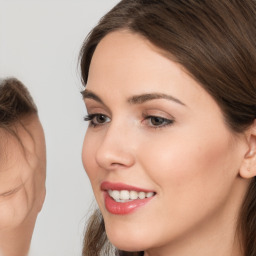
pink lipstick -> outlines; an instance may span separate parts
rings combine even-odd
[[[154,197],[156,193],[152,191],[145,189],[132,186],[121,183],[117,183],[103,182],[101,185],[101,189],[104,193],[105,206],[108,211],[113,214],[122,215],[128,214],[150,202],[153,197]]]

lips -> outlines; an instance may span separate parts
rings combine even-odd
[[[156,193],[152,191],[145,189],[132,186],[121,183],[117,183],[103,182],[101,185],[101,189],[104,193],[105,206],[108,211],[113,214],[122,215],[131,213],[135,210],[148,203],[154,197]]]

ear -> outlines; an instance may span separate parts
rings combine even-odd
[[[253,123],[250,127],[246,133],[247,140],[248,146],[248,150],[245,155],[244,158],[243,162],[240,169],[240,176],[243,178],[249,179],[255,176],[256,176],[256,118]]]

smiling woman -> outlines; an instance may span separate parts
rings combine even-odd
[[[46,166],[45,143],[43,130],[37,114],[37,109],[29,93],[22,83],[17,80],[12,78],[1,81],[0,88],[0,185],[0,256],[24,256],[28,254],[31,239],[37,215],[41,209],[45,198],[45,184]]]
[[[90,219],[85,236],[83,256],[108,255],[183,256],[187,255],[208,256],[223,255],[228,256],[256,256],[256,120],[256,42],[256,4],[255,0],[243,1],[208,1],[123,0],[106,15],[92,31],[84,43],[81,52],[81,70],[83,82],[86,88],[82,93],[88,114],[84,119],[90,123],[84,140],[82,157],[84,166],[90,180],[99,208]]]

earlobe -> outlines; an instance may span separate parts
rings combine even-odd
[[[243,178],[249,179],[254,177],[255,175],[256,177],[256,118],[253,123],[249,129],[248,130],[247,137],[246,135],[248,142],[248,146],[249,148],[244,157],[243,163],[240,169],[240,176]]]

